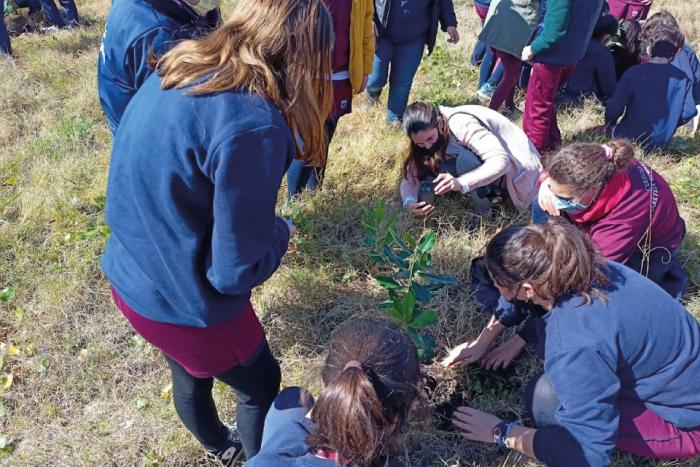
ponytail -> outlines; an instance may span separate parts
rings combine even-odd
[[[336,451],[339,459],[345,460],[358,467],[370,467],[382,464],[390,457],[399,453],[400,440],[398,435],[405,425],[410,409],[417,398],[421,377],[417,352],[410,338],[394,323],[379,319],[359,318],[351,321],[339,329],[331,343],[331,347],[322,372],[324,387],[313,409],[311,417],[315,425],[314,431],[305,440],[312,449],[330,448]]]
[[[547,160],[546,168],[551,178],[558,183],[573,187],[578,194],[583,194],[591,187],[598,185],[605,186],[617,173],[626,169],[634,158],[634,148],[628,140],[616,139],[602,145],[584,143],[572,144],[549,156]]]
[[[312,416],[316,429],[307,441],[311,445],[324,446],[332,446],[343,459],[349,459],[358,466],[372,465],[373,460],[383,457],[385,448],[389,441],[392,421],[387,419],[385,412],[369,377],[361,368],[352,367],[344,370],[338,378],[323,390],[313,409]]]

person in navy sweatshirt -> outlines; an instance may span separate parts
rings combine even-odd
[[[558,104],[577,103],[584,97],[594,97],[601,101],[606,101],[614,92],[617,82],[614,58],[612,52],[604,45],[617,32],[618,26],[616,19],[610,15],[604,15],[598,20],[584,57],[577,64],[558,99]]]
[[[218,6],[219,0],[209,1],[202,0],[194,6],[187,0],[120,0],[113,3],[109,13],[99,53],[97,71],[98,90],[101,106],[107,118],[110,130],[115,134],[127,105],[136,92],[154,70],[149,64],[149,56],[151,52],[161,56],[179,41],[201,35],[218,25],[220,21]]]
[[[240,455],[241,445],[249,458],[259,450],[265,415],[279,388],[280,370],[250,301],[252,289],[266,281],[279,266],[295,227],[275,214],[277,195],[285,172],[294,156],[320,166],[326,153],[323,126],[333,104],[330,80],[333,31],[331,17],[321,0],[239,0],[229,21],[204,39],[183,41],[157,61],[156,72],[147,78],[126,109],[114,142],[108,179],[106,221],[112,231],[100,264],[112,288],[114,301],[139,335],[161,350],[172,371],[174,404],[180,419],[209,452],[228,465]],[[221,423],[211,394],[214,377],[233,388],[237,396],[237,431]],[[303,153],[296,143],[297,137],[304,141]]]
[[[648,39],[648,51],[652,61],[631,68],[622,77],[611,99],[606,103],[605,120],[613,138],[627,138],[636,141],[647,149],[654,149],[664,147],[669,143],[677,128],[691,120],[697,113],[693,92],[693,85],[684,72],[670,63],[682,47],[685,40],[679,30],[668,28],[659,28]]]
[[[375,0],[375,22],[377,37],[373,69],[369,77],[366,89],[369,99],[373,102],[377,102],[385,85],[389,82],[387,120],[392,122],[401,120],[407,104],[414,76],[421,62],[426,44],[429,55],[435,46],[439,22],[448,35],[448,42],[455,44],[459,41],[456,16],[454,10],[453,0]]]
[[[562,220],[542,225],[514,225],[503,230],[490,241],[486,249],[486,268],[504,300],[514,303],[529,303],[540,310],[538,332],[544,348],[544,372],[531,380],[524,393],[525,409],[537,428],[529,428],[469,407],[458,408],[453,422],[467,439],[496,444],[518,451],[550,466],[610,466],[612,452],[616,449],[655,459],[691,458],[700,454],[700,392],[696,389],[700,376],[700,323],[677,301],[648,279],[619,263],[606,261],[583,232]],[[495,325],[484,330],[477,340],[459,346],[451,352],[444,365],[469,364],[485,352],[503,328]]]
[[[262,447],[258,455],[248,461],[244,467],[271,467],[316,466],[320,467],[361,466],[405,467],[404,463],[394,458],[404,452],[401,448],[401,435],[406,429],[414,404],[418,400],[422,379],[416,347],[406,333],[392,321],[374,318],[362,317],[345,322],[334,334],[321,374],[322,390],[316,403],[306,390],[296,387],[286,388],[275,400],[266,418]]]
[[[523,129],[541,154],[557,148],[561,142],[561,137],[557,122],[555,101],[560,85],[568,79],[576,64],[584,55],[597,20],[600,16],[604,0],[542,0],[541,8],[542,25],[535,30],[539,32],[531,44],[524,47],[520,58],[526,62],[534,62],[528,85],[523,122]]]
[[[700,105],[700,62],[693,48],[684,40],[683,46],[670,63],[684,72],[692,84],[692,91],[696,106],[696,110]],[[677,30],[681,35],[682,32],[676,19],[671,13],[666,10],[661,10],[650,17],[644,24],[642,36],[643,41],[647,43],[650,35],[659,28],[669,28]],[[700,115],[696,115],[691,124],[691,130],[693,135],[697,129],[700,119]]]

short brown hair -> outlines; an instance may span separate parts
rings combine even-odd
[[[421,380],[420,366],[415,346],[409,337],[392,321],[374,318],[355,318],[343,325],[334,335],[321,375],[325,386],[312,411],[312,419],[315,423],[315,430],[307,439],[307,444],[312,448],[332,447],[342,457],[351,460],[353,466],[367,467],[382,464],[389,457],[398,454],[399,441],[397,434],[402,431],[414,402],[418,399]]]
[[[663,9],[648,18],[642,27],[641,37],[642,53],[644,55],[648,53],[648,48],[652,48],[654,43],[652,37],[656,32],[662,29],[670,29],[675,31],[674,34],[675,37],[674,42],[679,44],[679,48],[684,46],[685,38],[675,17],[667,10]]]
[[[607,145],[580,143],[569,145],[556,152],[549,155],[546,161],[546,168],[551,179],[558,183],[572,187],[577,195],[581,195],[591,187],[598,185],[603,186],[609,182],[616,173],[627,168],[634,157],[634,149],[630,141],[619,139],[610,141]],[[609,158],[605,145],[613,151]]]
[[[298,135],[303,143],[303,150],[298,146],[298,156],[310,165],[323,165],[326,157],[326,139],[324,124],[332,108],[331,53],[334,40],[333,26],[330,14],[321,0],[239,0],[231,17],[220,27],[202,39],[182,41],[157,61],[156,66],[164,89],[179,88],[193,84],[191,94],[205,94],[240,89],[265,97],[281,111],[294,135]],[[195,84],[204,78],[208,78],[199,84]]]
[[[604,299],[601,289],[608,286],[609,282],[605,273],[606,263],[602,255],[593,245],[590,239],[578,228],[562,220],[550,220],[548,224],[514,225],[505,228],[490,241],[486,248],[485,263],[488,271],[495,282],[512,290],[516,289],[524,282],[530,283],[538,296],[547,301],[555,302],[559,299],[571,295],[582,296],[582,304],[589,304],[593,296]]]

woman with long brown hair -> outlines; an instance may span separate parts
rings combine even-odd
[[[468,407],[458,408],[454,422],[468,440],[494,443],[521,452],[551,466],[609,466],[614,448],[641,456],[660,459],[688,458],[700,455],[700,392],[696,389],[700,376],[700,324],[680,303],[639,273],[612,261],[606,261],[587,236],[573,225],[559,220],[542,225],[514,225],[503,230],[492,239],[486,248],[485,265],[503,299],[510,302],[531,302],[543,310],[538,329],[544,348],[544,373],[534,377],[525,390],[525,408],[538,429],[529,428]],[[478,348],[483,354],[498,333],[498,328],[487,329],[472,343],[460,346],[453,351],[446,364],[468,363]]]
[[[363,467],[403,467],[404,463],[394,458],[401,453],[401,435],[404,431],[412,409],[418,399],[422,378],[416,348],[410,338],[392,321],[363,317],[353,319],[340,327],[333,336],[327,357],[321,371],[322,390],[316,403],[306,390],[297,387],[287,388],[277,397],[265,421],[265,435],[260,453],[246,463],[246,467],[315,466],[322,467],[344,466]]]
[[[267,344],[264,332],[250,302],[251,291],[277,270],[295,227],[274,213],[281,180],[294,156],[312,164],[322,164],[325,153],[323,126],[331,108],[330,76],[333,35],[331,18],[321,0],[239,0],[229,21],[204,39],[183,41],[156,62],[156,72],[147,79],[127,108],[114,141],[107,193],[107,222],[112,232],[101,265],[112,287],[115,302],[136,331],[162,352],[172,371],[174,404],[180,419],[209,452],[229,466],[240,456],[241,446],[249,458],[259,450],[265,414],[279,389],[280,369]],[[221,423],[211,394],[214,377],[232,387],[237,396],[237,430]],[[296,144],[297,137],[305,142],[303,150]]]
[[[434,209],[434,202],[422,199],[422,192],[427,191],[439,196],[452,192],[470,194],[474,210],[481,216],[489,214],[491,204],[488,198],[492,187],[505,187],[516,207],[523,209],[529,207],[536,194],[535,184],[541,168],[539,154],[522,130],[498,112],[481,106],[467,105],[450,108],[416,101],[405,110],[403,121],[405,131],[410,140],[410,146],[403,164],[403,178],[400,187],[403,206],[416,215],[427,215]]]

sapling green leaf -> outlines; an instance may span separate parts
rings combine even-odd
[[[421,329],[424,327],[430,326],[436,323],[438,318],[437,311],[430,309],[428,310],[423,310],[409,323],[409,327],[415,329]]]

